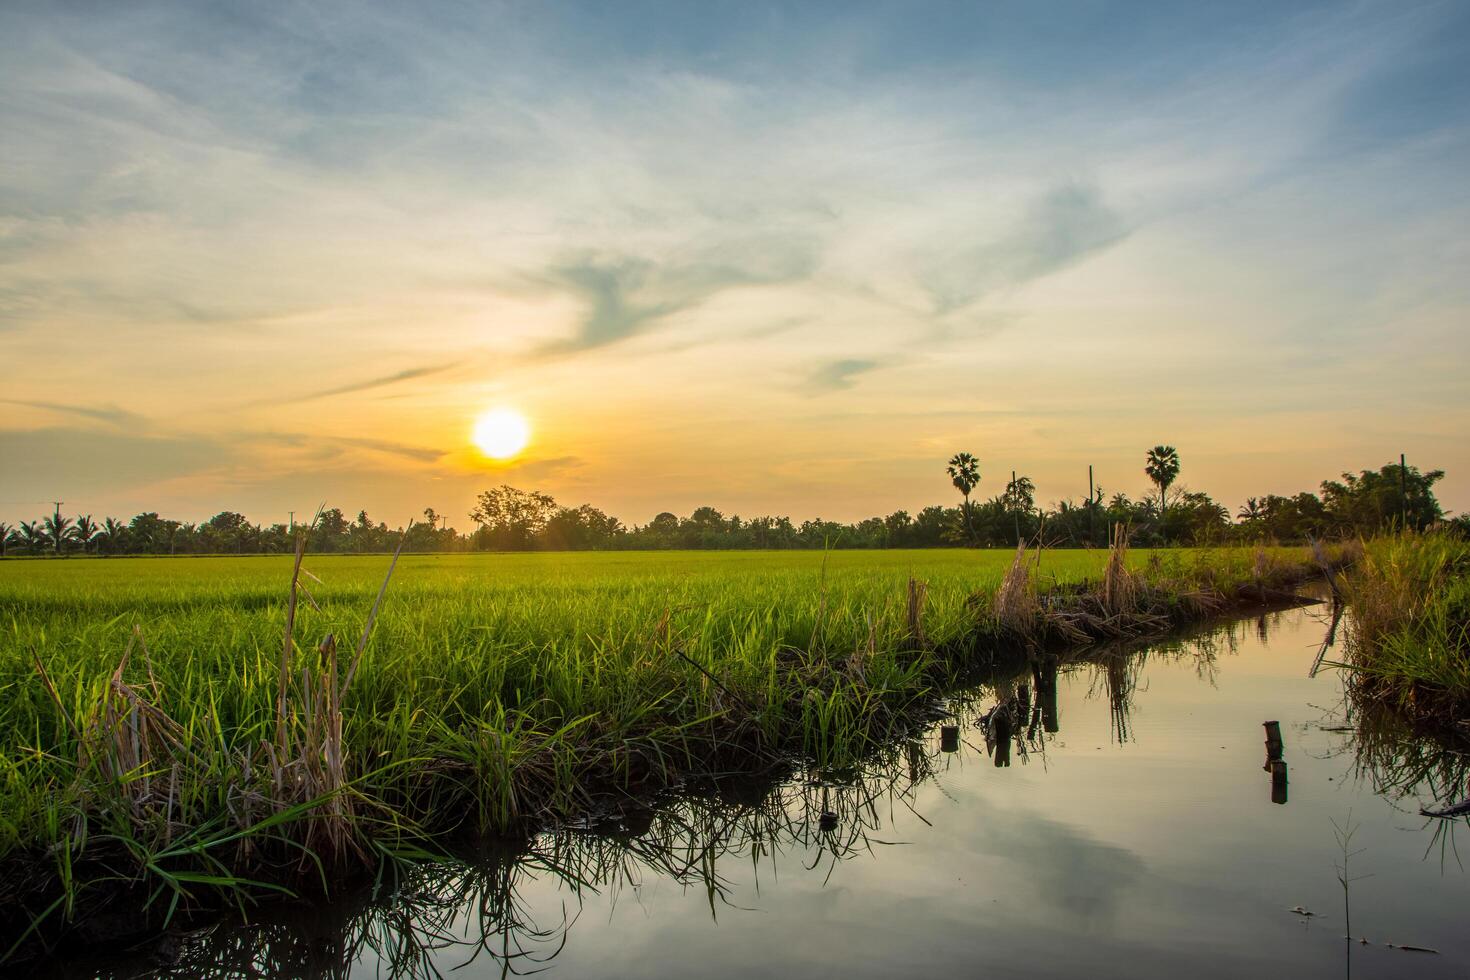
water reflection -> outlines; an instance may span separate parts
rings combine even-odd
[[[110,977],[438,977],[460,968],[478,975],[522,975],[555,966],[579,928],[604,937],[618,907],[670,915],[667,887],[700,906],[705,920],[739,918],[781,880],[789,892],[793,876],[826,897],[843,893],[841,879],[854,859],[886,855],[885,873],[902,876],[914,851],[895,851],[897,827],[929,826],[937,805],[962,808],[963,836],[950,841],[955,867],[988,867],[999,894],[1025,895],[1031,918],[1007,918],[1002,906],[982,906],[993,930],[1072,929],[1055,935],[1107,935],[1160,880],[1139,851],[1091,832],[1091,816],[1046,809],[1078,805],[1049,779],[1050,803],[1025,806],[1022,797],[976,792],[980,772],[1015,786],[1049,774],[1049,758],[1063,746],[1062,690],[1074,727],[1090,709],[1077,696],[1096,701],[1097,737],[1131,753],[1140,742],[1168,742],[1171,732],[1147,725],[1151,678],[1180,677],[1196,691],[1219,684],[1223,663],[1245,644],[1260,644],[1281,626],[1281,614],[1270,614],[1162,644],[1099,649],[1072,658],[1040,657],[1009,664],[947,702],[938,726],[888,747],[856,771],[826,772],[798,766],[764,776],[694,785],[659,801],[623,801],[578,824],[554,827],[523,842],[468,849],[452,861],[414,866],[320,907],[288,907],[174,938],[139,961],[82,964],[70,973]],[[1406,737],[1371,706],[1350,704],[1341,743],[1359,780],[1391,798],[1449,802],[1470,775],[1466,754]],[[1297,737],[1288,733],[1286,750],[1267,760],[1272,802],[1286,803],[1286,756],[1296,765]],[[1252,733],[1252,778],[1259,781],[1261,714],[1244,724]],[[1087,785],[1125,802],[1137,788],[1112,781]],[[1431,836],[1451,849],[1448,822],[1435,820]],[[1204,829],[1224,834],[1231,821],[1217,821]],[[1267,794],[1259,787],[1250,794],[1258,807]],[[1082,810],[1102,802],[1083,795]]]

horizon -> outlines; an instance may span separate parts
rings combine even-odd
[[[908,506],[900,506],[888,511],[845,516],[817,513],[799,515],[757,510],[739,512],[720,506],[718,502],[697,503],[682,510],[663,508],[640,520],[630,520],[592,500],[555,499],[559,507],[592,506],[619,520],[629,529],[646,526],[661,513],[672,513],[683,520],[698,509],[710,506],[727,519],[738,518],[745,522],[761,518],[787,518],[798,525],[808,520],[824,520],[850,524],[874,517],[884,517],[902,511],[914,517],[925,508],[936,506],[957,511],[961,506],[956,489],[945,477],[949,492],[944,498]],[[288,510],[285,519],[263,518],[225,506],[212,509],[206,508],[207,513],[180,515],[148,508],[132,513],[88,514],[99,521],[105,517],[119,518],[125,523],[133,517],[153,513],[166,520],[185,518],[181,523],[198,525],[221,513],[238,513],[253,525],[266,528],[276,525],[301,526],[308,524],[319,507],[324,512],[338,508],[349,521],[355,521],[357,512],[365,512],[374,524],[383,523],[393,530],[401,530],[412,524],[423,524],[424,507],[414,511],[406,520],[386,519],[364,507],[344,506],[335,501],[322,501],[310,508]],[[1180,480],[1170,485],[1170,497],[1177,497],[1190,492],[1202,492],[1225,508],[1231,523],[1238,523],[1237,512],[1247,499],[1260,499],[1262,495],[1250,495],[1235,504],[1216,498],[1209,491]],[[1098,481],[1094,484],[1110,500],[1119,492],[1137,505],[1158,495],[1154,484],[1128,491],[1105,487]],[[458,524],[454,515],[430,506],[443,527],[461,534],[472,534],[476,522],[467,513],[464,517],[467,525]],[[1037,492],[1035,506],[1044,511],[1054,511],[1060,502],[1085,503],[1087,497],[1085,492],[1049,499]],[[1010,478],[1008,472],[996,493],[987,492],[984,479],[971,495],[977,502],[1001,496]],[[1383,466],[1367,468],[1361,467],[1323,478],[1331,481],[1367,469],[1380,470]],[[1428,472],[1435,469],[1406,462],[1410,471]],[[1300,491],[1320,495],[1320,484]],[[1445,506],[1445,519],[1456,517],[1459,513]],[[72,514],[72,508],[64,506],[60,509],[64,517]],[[515,488],[527,491],[539,491],[536,486]],[[34,504],[52,506],[55,502],[40,501]],[[1017,470],[1017,477],[1024,478],[1028,475]],[[1280,495],[1290,498],[1294,493]]]
[[[1183,457],[1179,486],[1208,493],[1234,513],[1247,497],[1317,491],[1322,481],[1398,461],[1447,473],[1435,490],[1447,513],[1470,511],[1470,329],[1470,7],[1441,3],[1203,7],[1068,4],[1062,8],[767,4],[714,11],[689,5],[259,6],[236,10],[13,3],[0,16],[0,310],[0,521],[31,520],[64,499],[63,513],[205,519],[227,509],[268,525],[327,503],[400,525],[431,506],[463,528],[477,491],[507,483],[642,524],[664,510],[851,521],[956,500],[943,466],[956,451],[980,457],[980,497],[1000,493],[1013,470],[1036,481],[1038,503],[1084,497],[1089,463],[1106,493],[1144,494],[1146,449],[1167,442]]]

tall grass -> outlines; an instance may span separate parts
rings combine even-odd
[[[1346,591],[1350,612],[1346,626],[1345,665],[1354,672],[1357,695],[1389,704],[1422,722],[1462,726],[1470,715],[1470,543],[1445,533],[1408,534],[1377,539],[1369,543],[1365,556],[1348,577]]]
[[[1125,553],[980,553],[974,552],[440,556],[406,556],[383,593],[383,559],[288,557],[0,565],[0,931],[26,940],[122,893],[156,917],[282,887],[326,887],[344,868],[369,867],[454,831],[505,831],[701,774],[762,769],[793,753],[822,768],[852,766],[905,730],[933,693],[969,664],[1001,651],[1156,631],[1302,579],[1314,569],[1302,550]],[[1097,598],[1104,574],[1113,581],[1106,604]]]

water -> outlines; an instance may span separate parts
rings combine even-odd
[[[537,837],[527,850],[488,851],[471,863],[423,868],[393,894],[358,894],[331,908],[269,912],[249,926],[221,926],[177,939],[152,959],[78,963],[69,974],[359,976],[490,976],[541,969],[553,977],[889,977],[901,975],[1192,977],[1286,976],[1463,977],[1470,973],[1470,880],[1454,852],[1456,824],[1421,817],[1418,806],[1470,796],[1459,768],[1450,785],[1405,774],[1418,747],[1326,730],[1344,724],[1342,681],[1334,671],[1307,676],[1326,629],[1318,610],[1292,610],[1096,663],[1063,664],[1056,676],[1056,711],[1044,697],[1048,672],[998,681],[954,702],[962,730],[958,752],[944,753],[938,728],[859,774],[798,773],[778,782],[736,782],[605,819],[599,828],[567,828]],[[1009,766],[997,767],[982,719],[1003,695],[1019,701]],[[1273,802],[1272,777],[1263,770],[1265,720],[1281,721],[1289,773],[1285,803]],[[1335,824],[1351,830],[1351,934],[1371,942],[1347,944]],[[1426,750],[1430,766],[1463,766],[1463,761]],[[1430,947],[1439,953],[1403,951],[1388,945]]]

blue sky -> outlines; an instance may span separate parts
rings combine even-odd
[[[1449,471],[1442,496],[1453,509],[1470,508],[1466,376],[1470,251],[1470,8],[1463,4],[33,4],[0,9],[0,398],[0,520],[22,517],[59,495],[96,514],[164,508],[194,519],[229,506],[262,521],[327,500],[401,521],[426,505],[457,515],[486,483],[532,485],[642,521],[665,507],[855,517],[945,499],[942,459],[961,448],[981,456],[983,494],[1013,468],[1033,475],[1044,501],[1081,494],[1088,462],[1110,490],[1142,490],[1142,450],[1162,440],[1180,447],[1185,481],[1235,507],[1246,494],[1303,490],[1340,471],[1409,457]],[[525,411],[537,435],[524,458],[492,466],[466,444],[474,416],[498,404]]]

